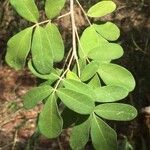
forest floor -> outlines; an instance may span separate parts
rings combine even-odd
[[[118,6],[118,8],[116,12],[101,19],[100,21],[111,21],[117,24],[121,30],[121,36],[119,40],[124,49],[125,53],[124,56],[116,62],[122,65],[129,69],[133,74],[136,80],[136,89],[125,99],[125,103],[129,103],[135,106],[139,113],[138,117],[134,120],[130,122],[116,122],[115,124],[120,146],[120,150],[127,150],[124,146],[131,144],[135,150],[150,150],[150,0],[115,0]],[[4,57],[6,52],[6,47],[8,39],[13,35],[25,27],[29,25],[29,24],[16,14],[6,0],[0,1],[0,150],[50,150],[68,150],[69,146],[68,142],[69,136],[69,130],[65,130],[58,139],[48,140],[41,136],[34,134],[36,121],[38,115],[42,106],[40,105],[30,111],[24,110],[22,102],[22,96],[30,89],[38,84],[38,80],[26,69],[20,71],[16,71],[7,66],[4,61]],[[70,27],[70,21],[67,17],[55,22],[58,23],[66,45],[66,49],[69,49],[71,43],[69,34],[71,30]],[[79,29],[80,34],[85,27],[86,23],[84,18],[80,9],[76,6],[76,22]],[[96,2],[96,0],[87,0],[86,2],[81,0],[82,3],[86,10],[92,3]],[[37,0],[38,5],[42,8],[42,4]],[[61,12],[63,13],[67,11],[67,7]],[[86,148],[90,150],[93,148]]]

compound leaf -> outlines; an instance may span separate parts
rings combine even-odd
[[[101,35],[96,32],[93,26],[91,26],[89,27],[84,30],[80,39],[79,50],[79,54],[80,58],[86,58],[88,54],[90,51],[91,50],[95,48],[100,46],[100,45],[104,43],[108,43],[108,41],[104,39]]]
[[[21,16],[27,20],[32,22],[37,23],[39,18],[39,13],[36,5],[34,1],[35,0],[10,0],[11,5],[13,6],[20,16]]]
[[[123,50],[122,48],[119,44],[113,43],[104,43],[100,45],[100,46],[93,49],[88,53],[88,57],[94,60],[97,60],[103,62],[103,61],[112,60],[120,58],[123,54]]]
[[[51,72],[53,65],[53,54],[51,50],[51,45],[50,45],[48,36],[46,31],[43,27],[37,26],[34,33],[33,37],[32,48],[31,48],[33,64],[37,71],[42,74],[49,74]]]
[[[116,4],[112,1],[108,1],[110,0],[107,1],[103,1],[99,2],[93,6],[89,9],[87,15],[91,17],[101,17],[106,15],[112,12],[116,9]]]
[[[31,45],[32,29],[33,28],[27,28],[25,29],[12,37],[8,42],[7,45],[8,46],[6,56],[6,62],[12,67],[18,70],[18,69],[22,69],[25,65],[26,59],[28,54],[30,50]]]
[[[125,104],[117,103],[106,103],[108,104],[103,104],[96,106],[95,111],[96,114],[103,118],[110,120],[125,121],[129,121],[133,119],[137,116],[137,111],[133,106]]]
[[[95,115],[93,114],[91,129],[91,136],[93,145],[96,150],[117,150],[117,136],[114,130],[102,120]]]
[[[114,64],[110,64],[112,63],[108,64],[101,64],[99,69],[98,71],[100,75],[100,76],[107,86],[108,85],[114,85],[122,87],[128,90],[128,91],[132,91],[134,89],[135,85],[135,81],[132,75],[129,71],[122,67],[118,65]]]
[[[91,124],[91,118],[89,117],[86,121],[78,125],[74,126],[71,132],[70,143],[71,148],[74,150],[80,150],[84,149],[85,146],[89,139],[89,135]]]
[[[26,109],[30,109],[36,106],[38,102],[42,101],[43,100],[48,97],[51,93],[53,89],[52,88],[52,87],[48,85],[44,85],[42,86],[36,87],[32,89],[24,95],[23,100],[24,98],[24,106]]]
[[[75,91],[63,88],[61,88],[57,90],[57,94],[58,96],[67,107],[72,110],[80,114],[90,114],[93,110],[95,106],[94,102],[91,98],[86,95],[79,93]]]
[[[106,22],[105,24],[100,24],[102,25],[95,24],[93,25],[95,29],[101,36],[110,41],[114,41],[118,39],[120,35],[120,30],[119,29],[114,23],[110,22]]]
[[[45,28],[46,31],[48,35],[48,39],[50,44],[50,48],[53,54],[53,56],[54,62],[58,62],[62,60],[64,56],[64,46],[62,38],[60,33],[56,25],[51,23],[48,23]],[[55,1],[52,2],[55,3]],[[57,7],[57,6],[58,5],[54,6]]]
[[[51,19],[57,16],[60,12],[62,8],[63,8],[66,1],[67,0],[46,0],[45,7],[45,11],[48,18]]]
[[[99,67],[99,63],[95,61],[90,62],[88,65],[86,65],[81,74],[81,79],[82,81],[86,81],[92,77],[93,75],[94,77],[94,75],[97,71]]]
[[[103,103],[108,102],[112,102],[120,100],[126,97],[128,94],[129,93],[128,90],[125,89],[121,87],[112,85],[107,85],[109,86],[105,86],[97,88],[93,91],[95,91],[96,99],[97,102],[101,102]]]
[[[54,138],[58,137],[62,130],[63,122],[63,121],[60,115],[57,104],[56,100],[55,95],[52,94],[47,100],[42,111],[39,116],[38,125],[39,129],[42,134],[48,138]]]

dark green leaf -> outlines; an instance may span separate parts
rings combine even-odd
[[[26,58],[30,50],[31,42],[32,32],[32,28],[26,28],[26,29],[20,32],[11,38],[8,42],[7,47],[8,45],[6,56],[6,62],[12,67],[16,69],[21,69],[25,66]]]
[[[101,102],[103,103],[108,102],[112,102],[120,100],[125,98],[128,94],[129,93],[128,90],[127,90],[123,88],[118,86],[108,85],[109,86],[105,86],[97,88],[93,91],[95,91],[96,99],[97,102]]]
[[[128,91],[132,91],[134,89],[135,85],[135,81],[132,75],[129,71],[122,67],[118,65],[114,64],[101,64],[98,73],[99,71],[100,76],[105,83],[105,84],[110,85],[114,85],[122,87],[128,90]]]
[[[57,93],[59,97],[66,106],[72,110],[78,113],[83,114],[90,114],[93,110],[95,106],[94,102],[91,98],[86,95],[79,93],[75,91],[63,88],[62,88],[58,90]]]
[[[60,115],[57,104],[55,96],[52,94],[48,99],[45,104],[43,109],[39,116],[38,125],[41,133],[48,138],[54,138],[58,137],[62,130],[63,122],[63,121]]]
[[[30,109],[36,106],[38,102],[40,102],[46,98],[51,94],[52,90],[53,90],[51,86],[45,85],[37,87],[36,87],[32,89],[28,92],[27,92],[23,98],[24,100],[24,107],[28,109]]]
[[[129,121],[133,119],[137,116],[137,111],[133,106],[125,104],[117,103],[106,103],[108,104],[103,104],[96,106],[95,111],[96,114],[103,118],[110,120],[125,121]]]
[[[103,1],[99,2],[93,6],[89,9],[87,15],[91,17],[101,17],[106,15],[112,12],[116,9],[116,5],[113,1],[107,0],[108,1]]]
[[[28,20],[29,21],[36,23],[38,22],[39,17],[39,13],[36,5],[35,4],[34,0],[10,0],[11,5],[13,6],[18,13],[20,15],[24,18]]]
[[[48,18],[51,19],[57,16],[60,12],[62,8],[63,8],[66,1],[67,0],[46,0],[45,7],[45,11]]]
[[[113,23],[109,22],[105,22],[107,23],[99,25],[95,24],[93,25],[96,31],[102,36],[106,39],[110,41],[114,41],[118,39],[120,35],[120,31],[118,27]]]
[[[47,33],[45,29],[39,26],[37,26],[34,33],[33,38],[32,46],[31,53],[32,51],[33,64],[37,71],[42,74],[49,74],[51,72],[53,65],[53,54],[51,50],[51,46],[49,42],[49,39]]]
[[[85,146],[89,139],[89,135],[91,124],[91,119],[89,116],[88,120],[87,120],[84,122],[80,124],[73,127],[71,134],[70,141],[70,145],[73,150],[80,150],[84,149]]]
[[[50,48],[53,54],[53,58],[55,62],[58,62],[62,60],[64,56],[64,46],[62,38],[60,33],[56,25],[51,23],[49,23],[45,26],[47,27],[45,28],[48,35],[49,45],[50,43]],[[55,3],[55,1],[52,2]],[[57,7],[56,5],[55,7]]]
[[[95,115],[93,114],[91,129],[91,134],[92,142],[94,146],[95,149],[98,150],[117,150],[117,136],[114,130],[103,121]]]

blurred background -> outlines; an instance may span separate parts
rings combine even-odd
[[[114,0],[118,7],[116,11],[110,15],[96,20],[91,20],[91,22],[95,21],[100,22],[111,21],[117,24],[121,31],[121,37],[117,42],[123,46],[125,52],[123,57],[115,62],[122,65],[132,72],[136,80],[136,89],[125,99],[124,103],[129,103],[136,107],[139,114],[137,118],[130,122],[116,122],[111,123],[117,132],[118,136],[118,140],[119,150],[150,150],[150,0]],[[20,71],[15,71],[6,64],[4,59],[9,38],[26,27],[31,25],[19,16],[11,7],[8,0],[0,0],[0,150],[60,150],[69,150],[69,142],[68,144],[70,129],[64,131],[58,139],[48,140],[38,134],[34,134],[37,116],[41,109],[40,105],[34,109],[27,111],[22,108],[22,96],[30,89],[38,84],[38,80],[31,74],[27,68]],[[67,52],[71,46],[71,35],[70,18],[66,17],[60,20],[55,19],[52,21],[58,24],[61,33],[63,37]],[[76,24],[78,27],[79,34],[81,34],[85,27],[88,25],[78,5],[75,5]],[[85,10],[100,0],[80,0],[81,3]],[[41,15],[40,19],[45,20],[45,15],[43,11],[44,5],[44,0],[36,0]],[[66,13],[69,9],[69,5],[67,2],[65,7],[62,11],[62,14]],[[90,141],[86,149],[92,150]]]

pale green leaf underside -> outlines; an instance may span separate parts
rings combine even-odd
[[[21,16],[27,20],[32,22],[37,23],[39,18],[39,13],[36,5],[35,4],[34,0],[10,0],[11,5],[13,6],[20,16]]]
[[[103,118],[110,120],[125,121],[129,121],[133,119],[137,116],[137,111],[133,106],[125,104],[117,103],[106,103],[108,104],[103,104],[96,106],[95,111],[96,114]]]
[[[95,24],[93,25],[95,29],[101,36],[110,41],[114,41],[118,39],[120,35],[120,30],[119,29],[114,23],[110,22],[106,22],[105,24],[100,24],[102,25]]]
[[[80,58],[86,58],[88,54],[90,51],[91,50],[95,48],[100,46],[100,45],[104,43],[108,43],[108,41],[104,39],[101,35],[96,32],[93,26],[89,26],[91,27],[88,27],[84,30],[80,39],[79,50],[79,54]]]
[[[91,119],[89,116],[88,120],[87,120],[84,122],[78,125],[74,126],[71,132],[70,143],[71,148],[74,150],[80,150],[84,149],[85,146],[89,139],[89,135],[91,124]]]
[[[45,11],[48,18],[51,19],[57,16],[60,12],[62,8],[63,8],[66,1],[67,0],[46,0],[45,7]]]
[[[64,56],[64,46],[62,38],[60,33],[56,25],[54,24],[48,23],[45,28],[46,32],[47,32],[48,38],[50,44],[50,48],[53,54],[53,56],[54,62],[58,62],[62,60]],[[55,2],[54,0],[53,2]]]
[[[135,86],[135,82],[134,78],[130,72],[124,68],[118,65],[114,64],[110,64],[112,63],[108,64],[101,64],[99,69],[98,72],[100,76],[107,86],[108,85],[114,85],[122,87],[129,91],[132,91],[133,90]]]
[[[93,49],[88,53],[88,57],[94,60],[100,61],[101,62],[109,60],[114,60],[119,58],[123,55],[123,51],[122,47],[118,44],[114,43],[104,43],[100,45],[100,46]]]
[[[28,54],[30,50],[31,45],[32,29],[33,28],[27,28],[22,31],[18,33],[11,38],[10,39],[7,44],[7,45],[6,62],[12,67],[18,70],[18,69],[22,69],[25,65],[26,59]]]
[[[112,12],[116,9],[116,4],[112,1],[102,1],[100,2],[99,2],[93,6],[89,9],[87,15],[90,17],[102,17]]]
[[[102,120],[95,115],[93,114],[91,129],[91,136],[93,145],[96,150],[117,150],[117,136],[114,130],[109,126]]]
[[[37,26],[34,32],[33,37],[31,52],[32,52],[32,58],[33,64],[37,71],[41,74],[50,74],[51,71],[53,66],[53,54],[51,50],[51,45],[50,45],[48,36],[46,31],[43,27]]]
[[[94,102],[91,98],[86,95],[79,93],[75,91],[63,88],[59,89],[58,88],[57,94],[58,96],[65,105],[70,109],[78,113],[83,114],[90,114],[93,110],[95,106]]]
[[[112,102],[120,100],[125,98],[126,96],[127,98],[128,92],[129,94],[128,90],[127,90],[123,88],[118,86],[108,85],[109,86],[105,86],[97,88],[94,90],[96,97],[96,101],[99,102],[105,103],[106,102]]]
[[[56,100],[54,95],[52,94],[47,100],[42,111],[41,112],[39,116],[38,125],[39,129],[42,134],[48,138],[54,138],[58,137],[62,130],[63,122],[63,121],[60,115],[57,104]]]
[[[94,76],[94,75],[97,71],[99,67],[99,63],[94,61],[91,62],[87,65],[86,65],[81,74],[81,79],[82,81],[86,81],[92,77]]]
[[[53,90],[51,86],[45,85],[37,87],[36,87],[32,89],[24,95],[23,100],[24,98],[24,106],[26,109],[30,109],[36,106],[37,104],[38,103],[45,99],[46,98],[51,94],[52,90]]]

